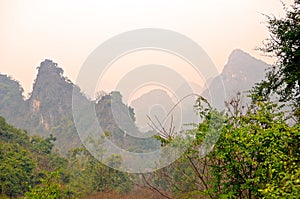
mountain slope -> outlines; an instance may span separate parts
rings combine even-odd
[[[65,77],[63,75],[63,70],[57,66],[57,64],[47,59],[42,62],[38,68],[38,72],[37,77],[33,85],[33,90],[28,100],[27,100],[29,108],[30,116],[28,123],[30,124],[27,128],[32,134],[36,134],[44,136],[49,136],[49,134],[53,134],[57,139],[57,145],[60,150],[65,152],[69,149],[79,145],[80,141],[77,135],[72,116],[72,101],[73,83]]]
[[[0,74],[0,115],[4,117],[9,122],[14,124],[15,126],[20,128],[25,126],[26,122],[24,120],[28,115],[28,109],[27,103],[23,98],[22,93],[23,95],[23,89],[18,82],[5,75]]]
[[[44,60],[38,68],[38,73],[33,86],[33,90],[28,100],[24,100],[22,94],[23,90],[17,81],[11,79],[4,75],[0,75],[0,115],[7,119],[11,123],[19,128],[26,129],[31,134],[47,137],[51,134],[57,138],[55,146],[61,153],[65,153],[72,148],[80,146],[81,142],[77,133],[73,119],[72,108],[72,97],[73,89],[75,85],[63,75],[63,70],[57,66],[57,64],[50,60]],[[103,124],[104,130],[114,133],[118,132],[122,134],[116,123],[114,122],[116,114],[112,115],[110,106],[108,106],[107,99],[112,97],[112,93],[96,103],[82,96],[82,103],[94,103],[99,121]],[[136,129],[134,122],[134,120],[125,118],[127,113],[132,112],[132,119],[134,115],[131,109],[123,104],[121,97],[116,103],[119,111],[122,118],[120,120],[125,125],[128,130],[132,130]]]
[[[131,105],[134,109],[135,113],[137,119],[136,120],[137,126],[139,126],[140,130],[144,131],[151,130],[150,126],[147,124],[151,121],[146,117],[148,116],[153,119],[156,117],[161,121],[163,121],[166,117],[168,113],[175,104],[167,93],[166,91],[159,89],[154,89],[145,94],[138,98],[132,101]]]
[[[0,75],[0,115],[4,117],[12,124],[21,129],[26,129],[32,134],[41,135],[47,137],[52,133],[57,139],[56,146],[63,154],[70,149],[79,146],[81,143],[76,131],[72,113],[72,93],[75,85],[63,75],[63,70],[50,60],[44,60],[38,68],[38,74],[33,86],[33,90],[28,100],[24,100],[23,95],[23,90],[19,83],[5,75]],[[135,124],[143,127],[149,122],[145,115],[149,114],[153,120],[157,116],[162,123],[167,114],[177,101],[172,98],[164,90],[156,90],[146,94],[132,102],[132,106],[137,109],[135,110],[124,104],[120,93],[114,92],[104,96],[98,101],[91,101],[82,96],[83,103],[92,103],[97,113],[98,120],[104,130],[112,133],[112,141],[124,148],[130,148],[131,143],[140,143],[131,151],[144,150],[147,143],[154,143],[150,148],[157,145],[156,140],[138,139],[130,137],[129,131],[131,134],[140,133]],[[209,85],[209,88],[202,92],[202,95],[212,101],[214,106],[220,109],[224,109],[224,101],[229,99],[237,93],[249,90],[254,84],[264,78],[264,71],[268,65],[261,61],[240,50],[234,50],[231,55],[221,74],[213,79]],[[196,116],[193,109],[195,99],[190,98],[183,101],[181,110],[174,109],[172,114],[176,128],[181,128],[183,124],[194,122]],[[184,91],[190,91],[187,87],[181,86],[176,93],[182,93],[185,97]],[[166,120],[166,126],[169,125],[171,117]],[[127,134],[128,139],[124,139]]]
[[[244,93],[242,94],[247,95],[247,91],[249,91],[255,83],[260,82],[264,78],[265,74],[265,69],[269,66],[266,63],[253,57],[247,53],[241,50],[237,49],[230,54],[228,61],[223,70],[221,74],[213,79],[210,84],[208,89],[207,89],[201,94],[205,97],[217,108],[221,109],[225,108],[224,101],[229,100],[233,97],[239,92]]]

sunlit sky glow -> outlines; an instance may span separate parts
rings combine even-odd
[[[177,0],[169,1],[153,0],[149,1],[143,0],[127,0],[91,1],[67,0],[63,1],[55,0],[48,1],[38,0],[0,0],[0,73],[7,74],[20,81],[25,90],[25,95],[29,92],[36,74],[36,68],[40,62],[47,58],[56,62],[65,70],[65,74],[74,82],[82,64],[91,52],[100,44],[113,36],[129,30],[141,28],[160,28],[173,30],[185,35],[197,42],[208,54],[220,72],[225,64],[230,53],[234,49],[239,48],[260,59],[270,62],[271,60],[260,55],[261,53],[255,50],[268,35],[264,22],[265,18],[261,13],[282,16],[282,6],[279,0],[216,0],[212,1],[206,0]],[[286,4],[293,1],[285,0]]]

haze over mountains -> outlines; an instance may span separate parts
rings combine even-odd
[[[194,88],[198,87],[197,94],[201,94],[203,96],[215,107],[221,110],[225,108],[225,102],[236,96],[239,91],[243,96],[244,100],[246,100],[247,93],[255,83],[257,83],[264,79],[265,73],[265,69],[269,66],[266,63],[253,57],[242,50],[236,49],[230,55],[228,61],[220,75],[209,80],[206,84],[208,88],[202,87],[194,83],[186,83],[190,86]],[[151,107],[159,102],[165,107],[165,111],[155,112],[158,118],[165,118],[172,107],[176,105],[178,99],[174,99],[162,90],[155,90],[145,94],[132,102],[130,105],[134,108],[137,118],[138,126],[145,126],[148,121],[145,115],[151,115]],[[195,96],[192,96],[185,99],[180,103],[181,107],[177,107],[172,113],[173,117],[176,121],[184,124],[192,122],[197,122],[197,117],[193,109],[193,106],[195,102]],[[178,96],[184,96],[190,93],[184,93],[188,87],[187,85],[183,85],[175,91],[180,95]],[[151,105],[146,107],[145,104]]]
[[[21,129],[27,129],[30,134],[37,134],[43,136],[48,136],[52,134],[57,138],[56,147],[63,153],[72,148],[79,146],[81,143],[76,131],[73,119],[72,110],[72,93],[75,86],[63,73],[63,69],[59,68],[56,63],[50,60],[44,60],[38,68],[38,73],[33,86],[33,90],[28,99],[23,99],[23,89],[19,83],[5,75],[0,75],[0,115],[4,117],[8,122]],[[153,144],[150,148],[159,144],[151,138],[138,140],[130,136],[126,136],[124,129],[136,133],[140,130],[144,132],[150,129],[145,125],[149,122],[145,116],[148,115],[152,118],[156,116],[162,122],[177,101],[165,91],[157,89],[145,94],[135,100],[130,104],[134,109],[123,103],[121,94],[117,92],[113,92],[103,96],[97,101],[91,101],[82,96],[86,103],[94,103],[99,121],[104,130],[112,133],[111,137],[112,141],[125,148],[135,151],[146,150],[145,146],[150,142]],[[243,92],[249,90],[254,84],[264,78],[264,70],[269,66],[265,63],[252,57],[248,54],[240,50],[234,50],[229,57],[228,62],[219,76],[212,79],[205,90],[201,94],[209,99],[213,105],[221,109],[224,105],[224,101],[235,95],[239,91]],[[195,98],[189,98],[182,102],[182,109],[175,108],[172,113],[174,124],[193,122],[197,120],[193,107]],[[111,112],[117,110],[120,123],[116,122],[115,113]],[[111,107],[111,103],[117,103],[117,109],[112,111]],[[131,148],[132,143],[138,143],[139,149]],[[218,78],[222,80],[224,85],[218,84]],[[184,84],[178,91],[185,90]],[[198,92],[204,90],[199,86]],[[222,93],[225,93],[226,98],[222,97]],[[198,86],[194,83],[193,87]],[[170,118],[166,122],[170,122]]]
[[[206,97],[210,101],[214,107],[216,107],[220,109],[224,108],[224,101],[227,101],[236,96],[237,92],[241,92],[244,97],[246,97],[248,92],[252,87],[256,83],[260,82],[265,76],[265,70],[269,67],[266,63],[253,57],[247,53],[241,50],[237,49],[230,54],[227,64],[225,65],[221,74],[213,79],[211,81],[207,89],[202,92],[202,96]],[[217,80],[221,80],[222,84]],[[225,99],[223,98],[225,93]]]

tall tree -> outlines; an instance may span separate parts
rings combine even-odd
[[[266,39],[262,48],[260,49],[268,55],[276,58],[275,64],[269,68],[265,80],[256,85],[254,89],[254,97],[260,96],[267,100],[272,95],[278,95],[281,102],[287,102],[292,105],[294,114],[297,118],[299,123],[300,115],[300,0],[295,0],[290,9],[285,8],[286,15],[282,18],[278,18],[274,16],[267,16],[268,26],[270,34],[270,38]]]

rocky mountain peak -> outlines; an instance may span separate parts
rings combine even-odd
[[[225,108],[224,107],[224,101],[228,101],[233,97],[239,92],[246,93],[257,83],[264,79],[265,74],[265,70],[269,65],[262,61],[255,58],[249,54],[239,49],[235,49],[237,50],[233,50],[228,59],[228,61],[220,75],[213,79],[208,89],[203,92],[203,95],[209,99],[213,99],[214,103],[213,105],[221,109]]]
[[[63,69],[58,67],[58,64],[52,61],[53,60],[46,59],[42,62],[41,62],[40,66],[38,68],[38,74],[42,74],[46,73],[47,74],[52,73],[60,75],[63,75]]]
[[[248,75],[255,75],[259,74],[259,76],[261,76],[260,74],[264,75],[264,70],[266,69],[267,65],[266,63],[262,61],[255,58],[249,54],[239,49],[234,49],[236,50],[233,50],[228,59],[228,61],[226,65],[225,65],[222,73],[223,75],[230,74],[244,73],[248,73]]]
[[[73,87],[73,86],[72,82],[71,82],[63,76],[63,69],[59,67],[58,67],[57,63],[54,62],[50,60],[47,59],[42,62],[41,63],[39,67],[37,67],[38,71],[38,73],[35,81],[33,87],[33,91],[30,98],[29,97],[29,101],[35,100],[39,100],[42,98],[46,98],[51,99],[55,101],[62,99],[67,99],[64,97],[67,97],[69,103],[71,95]],[[55,96],[55,98],[51,98],[51,96]],[[56,97],[59,96],[59,98]]]
[[[251,57],[251,55],[244,51],[240,49],[234,49],[229,56],[229,60],[228,58],[229,61],[233,60],[237,58],[242,58]]]

